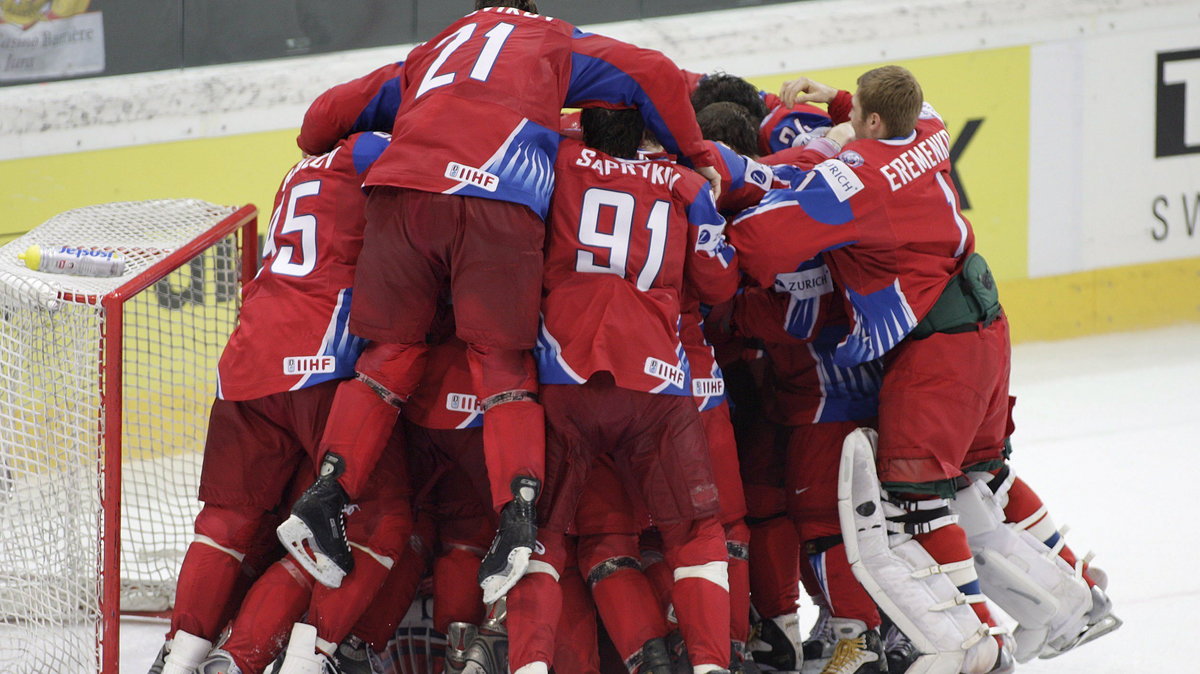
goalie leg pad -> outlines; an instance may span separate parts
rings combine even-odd
[[[1086,630],[1092,601],[1088,586],[1063,559],[1049,550],[1028,531],[1016,529],[1005,524],[1003,509],[985,480],[977,479],[957,494],[953,506],[968,537],[984,593],[1020,624],[1016,631],[1016,660],[1023,663],[1050,652],[1049,642],[1063,643]]]
[[[969,604],[976,600],[963,594],[923,547],[905,533],[889,536],[876,472],[874,450],[878,437],[873,429],[860,428],[848,435],[844,443],[839,473],[838,506],[847,558],[856,577],[897,626],[911,639],[921,654],[908,671],[912,674],[974,674],[990,671],[996,661],[999,647],[989,627],[982,623]]]

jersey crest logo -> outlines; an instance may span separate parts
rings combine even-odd
[[[448,162],[444,176],[448,178],[478,187],[486,191],[493,192],[497,190],[500,180],[496,175],[480,169],[453,162]]]
[[[862,166],[865,162],[864,158],[857,152],[853,150],[849,150],[840,154],[838,158],[850,167],[857,167]]]

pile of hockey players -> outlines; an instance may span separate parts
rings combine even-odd
[[[1068,548],[1038,496],[1012,471],[1008,326],[988,264],[977,252],[950,173],[950,136],[909,71],[892,65],[863,73],[853,94],[801,77],[771,95],[734,76],[682,72],[665,57],[540,15],[529,0],[478,1],[474,10],[398,62],[326,91],[308,110],[297,142],[306,155],[283,179],[271,216],[260,273],[247,287],[238,327],[221,359],[200,490],[204,504],[181,572],[170,632],[152,672],[170,674],[420,672],[546,674],[756,671],[976,673],[1013,671],[1016,663],[1059,655],[1118,627],[1100,570]],[[432,629],[397,646],[397,627],[412,605],[428,611]],[[804,638],[797,619],[800,586],[821,612]]]

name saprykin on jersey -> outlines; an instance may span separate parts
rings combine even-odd
[[[947,131],[942,129],[914,146],[879,168],[880,172],[886,177],[893,192],[897,190],[950,158],[950,139]]]
[[[598,158],[597,151],[590,149],[582,149],[579,157],[574,163],[579,166],[589,168],[604,176],[616,173],[639,176],[649,181],[655,185],[666,185],[669,189],[680,179],[681,175],[672,165],[664,162],[640,160],[620,160],[609,158]]]
[[[333,356],[306,356],[302,357],[284,357],[283,362],[283,371],[285,375],[324,374],[335,372],[337,365],[337,358]]]
[[[809,299],[830,293],[833,289],[831,277],[827,266],[823,265],[812,269],[777,275],[774,286],[775,292],[786,292],[799,299]]]
[[[476,412],[483,413],[483,408],[476,396],[467,394],[457,393],[448,393],[446,397],[446,402],[445,406],[447,410],[457,412],[475,413]]]
[[[647,374],[658,378],[680,387],[684,385],[686,378],[684,371],[680,368],[653,357],[648,357],[645,362],[644,371]]]
[[[444,176],[463,183],[470,184],[490,192],[495,192],[499,184],[499,177],[486,171],[454,162],[448,162]]]

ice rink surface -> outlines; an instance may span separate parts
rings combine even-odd
[[[1059,658],[1020,665],[1017,671],[1062,674],[1120,674],[1200,671],[1190,645],[1190,607],[1200,606],[1200,574],[1188,576],[1200,556],[1200,516],[1195,502],[1200,470],[1196,439],[1200,434],[1200,328],[1199,324],[1049,343],[1023,344],[1014,349],[1012,391],[1016,397],[1013,469],[1042,495],[1058,525],[1071,525],[1067,540],[1078,554],[1096,550],[1095,564],[1107,571],[1116,614],[1126,622],[1120,630]],[[122,672],[137,674],[145,672],[161,644],[163,623],[125,622],[122,638]]]

